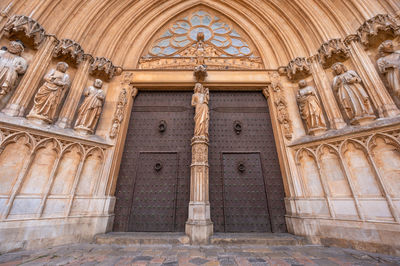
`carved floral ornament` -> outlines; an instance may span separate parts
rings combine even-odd
[[[207,11],[200,9],[185,15],[177,19],[170,24],[167,29],[163,28],[157,36],[151,43],[145,54],[140,61],[140,68],[189,68],[193,69],[198,63],[196,59],[200,54],[204,57],[204,62],[208,67],[217,68],[225,68],[227,67],[235,69],[258,69],[263,68],[262,63],[260,58],[254,49],[254,45],[248,43],[250,38],[240,31],[238,27],[231,21],[211,11]]]
[[[27,38],[32,39],[34,47],[37,48],[42,43],[45,38],[45,31],[41,25],[38,22],[31,18],[23,15],[15,15],[10,17],[6,23],[3,29],[6,35],[6,36],[10,37],[18,32],[23,32]]]
[[[78,64],[83,61],[84,53],[84,51],[80,45],[80,44],[72,40],[68,39],[63,39],[58,42],[58,43],[54,49],[54,53],[53,56],[56,57],[65,56],[69,58],[76,64]]]
[[[357,34],[360,38],[362,45],[369,46],[377,38],[380,33],[384,33],[393,37],[400,36],[400,26],[397,22],[395,18],[394,18],[388,14],[379,14],[374,17],[364,22],[357,31]]]
[[[318,51],[318,56],[319,54],[321,64],[326,68],[330,67],[333,63],[346,60],[349,56],[349,52],[343,41],[340,39],[332,39],[322,44]]]

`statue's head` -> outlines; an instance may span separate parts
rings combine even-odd
[[[335,63],[332,67],[332,69],[335,75],[339,75],[347,71],[347,69],[344,65],[343,63],[339,62],[337,63]]]
[[[307,84],[306,80],[302,79],[304,80],[300,80],[298,84],[300,88],[304,88],[308,85]]]
[[[24,45],[21,40],[17,40],[15,41],[11,41],[9,47],[9,49],[8,49],[10,53],[16,54],[20,55],[24,50]]]
[[[103,84],[102,80],[98,79],[95,79],[94,83],[94,87],[95,87],[99,89],[101,88]]]
[[[203,91],[203,85],[200,83],[196,83],[194,88],[194,92],[197,93],[202,93]]]
[[[63,73],[67,73],[66,72],[68,68],[68,64],[64,62],[58,62],[57,65],[56,69],[61,72]]]
[[[380,44],[380,45],[378,49],[378,50],[381,54],[384,53],[390,53],[394,52],[394,45],[392,40],[387,40]]]

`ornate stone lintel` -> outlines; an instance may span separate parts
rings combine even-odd
[[[25,36],[33,41],[34,48],[38,48],[38,46],[42,43],[45,38],[45,31],[41,25],[35,20],[27,16],[21,15],[15,15],[10,17],[6,23],[3,29],[6,35],[6,36],[10,37],[18,32],[24,32]]]
[[[349,58],[349,53],[347,47],[346,47],[341,39],[332,39],[322,44],[318,51],[318,52],[320,59],[321,64],[326,68],[330,67],[333,63],[340,61],[343,61]]]
[[[78,64],[82,62],[84,57],[84,51],[80,45],[80,44],[70,39],[61,39],[54,49],[53,57],[54,56],[55,57],[66,56],[67,57],[76,64]]]
[[[303,78],[309,75],[311,72],[310,64],[305,57],[297,57],[289,62],[288,66],[286,68],[286,72],[287,76],[290,80],[294,80],[298,79]]]
[[[89,67],[89,73],[93,75],[97,75],[105,77],[109,79],[111,79],[116,75],[117,75],[121,74],[122,70],[122,69],[117,67],[113,65],[112,61],[104,57],[96,57]]]
[[[372,18],[367,20],[361,25],[357,31],[357,35],[359,36],[362,44],[366,46],[370,46],[372,44],[377,40],[379,40],[379,35],[383,33],[390,36],[395,37],[400,35],[400,25],[398,25],[395,18],[388,14],[378,14]],[[385,35],[384,38],[388,38]]]

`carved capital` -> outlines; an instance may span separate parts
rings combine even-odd
[[[346,60],[349,56],[349,52],[347,48],[341,39],[332,39],[322,44],[318,51],[318,56],[319,54],[320,61],[324,68],[326,68],[330,67],[333,63]]]
[[[45,38],[45,31],[41,25],[35,20],[29,17],[22,15],[15,15],[10,17],[6,23],[3,29],[7,37],[9,37],[19,32],[23,32],[27,39],[32,40],[34,48],[38,48],[38,46],[42,43]]]
[[[197,82],[203,82],[208,75],[207,70],[207,66],[205,65],[199,65],[194,68],[194,75],[196,79]]]
[[[379,14],[374,17],[365,21],[359,28],[357,31],[357,34],[360,38],[362,45],[368,46],[376,42],[381,42],[379,35],[387,35],[382,37],[386,39],[388,35],[393,37],[400,36],[400,27],[397,23],[395,18],[388,14]]]
[[[309,75],[311,72],[310,64],[309,63],[305,57],[297,57],[289,62],[288,66],[286,67],[287,73],[287,75],[290,80],[294,80],[298,79],[303,78]]]
[[[68,58],[76,64],[78,64],[83,61],[84,55],[84,51],[80,45],[80,44],[70,39],[61,39],[54,49],[53,57],[59,57],[64,56]]]
[[[112,79],[117,73],[118,75],[118,68],[113,65],[112,61],[106,58],[102,57],[96,57],[92,63],[91,64],[89,69],[89,73],[93,75],[97,75],[105,77],[109,79]]]

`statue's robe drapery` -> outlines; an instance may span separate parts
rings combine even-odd
[[[326,123],[323,114],[321,104],[317,96],[315,89],[311,86],[307,86],[307,87],[300,89],[298,93],[298,97],[299,107],[302,119],[305,121],[309,131],[312,131],[313,129],[326,127]]]
[[[28,65],[25,59],[20,56],[11,53],[7,51],[0,50],[0,95],[3,95],[9,92],[16,84],[17,79],[19,74],[22,74],[26,72]]]
[[[343,107],[346,114],[350,120],[360,118],[366,116],[374,116],[374,112],[370,103],[369,97],[365,90],[361,84],[361,79],[354,70],[350,70],[346,72],[339,75],[334,78],[333,85],[334,90],[337,91],[338,98],[340,102]]]
[[[195,123],[194,135],[197,136],[204,136],[208,137],[209,117],[208,98],[208,94],[196,93],[192,96],[192,106],[195,106],[195,115],[194,119]]]
[[[93,132],[101,113],[102,109],[103,101],[105,97],[103,90],[94,88],[92,85],[85,90],[84,94],[85,98],[83,102],[78,111],[78,116],[75,125],[76,128],[82,128],[87,130]]]
[[[34,105],[29,115],[30,116],[38,116],[43,118],[48,122],[52,122],[56,114],[57,108],[61,101],[66,90],[69,86],[70,82],[68,74],[63,73],[59,71],[52,69],[45,77],[45,82],[39,89],[35,96],[34,101]]]
[[[377,62],[378,67],[381,73],[385,74],[388,83],[391,89],[399,96],[400,96],[400,51],[396,51],[386,56],[380,58]]]

